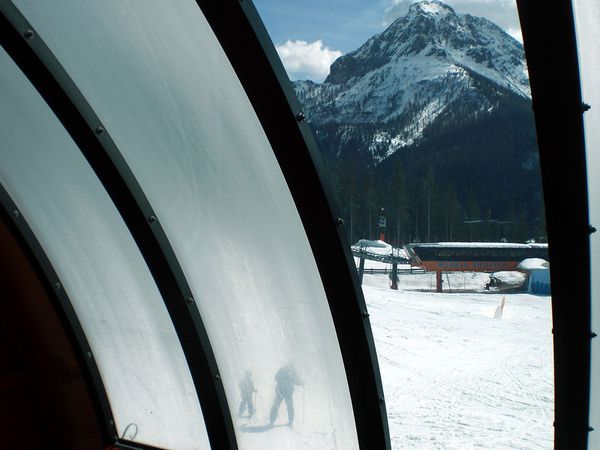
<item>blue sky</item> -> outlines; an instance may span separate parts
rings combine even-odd
[[[301,79],[310,79],[320,82],[327,76],[329,65],[339,56],[357,48],[373,35],[382,31],[396,18],[405,14],[413,0],[253,0],[292,80]],[[515,0],[446,0],[458,13],[467,13],[488,18],[503,28],[516,38],[520,40],[520,30],[516,8]]]
[[[259,12],[275,44],[279,44],[289,40],[302,40],[310,42],[320,39],[329,47],[346,53],[358,47],[374,34],[383,30],[382,20],[387,1],[377,0],[301,0],[297,1],[281,0],[254,0],[255,5]]]

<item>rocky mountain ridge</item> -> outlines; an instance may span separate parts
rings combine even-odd
[[[361,151],[364,162],[377,164],[399,150],[412,146],[420,141],[426,128],[449,114],[464,113],[466,104],[477,105],[475,109],[468,107],[469,114],[476,115],[489,113],[497,106],[499,97],[511,93],[525,99],[531,97],[522,45],[496,25],[486,19],[465,14],[458,14],[449,6],[437,1],[424,1],[411,5],[407,15],[396,20],[383,32],[374,36],[359,48],[339,58],[332,64],[329,76],[321,85],[308,80],[295,82],[296,93],[317,133],[324,132],[318,128],[337,123],[341,128],[339,135],[333,140],[338,148],[337,157],[351,141],[368,139]],[[332,136],[320,136],[326,140]]]

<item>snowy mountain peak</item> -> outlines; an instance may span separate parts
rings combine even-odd
[[[411,4],[407,17],[411,17],[418,14],[422,14],[437,18],[445,16],[449,14],[456,14],[454,10],[450,6],[438,1],[422,1],[415,3]]]
[[[415,65],[438,64],[442,59],[446,64],[447,72],[454,72],[455,67],[464,67],[482,75],[524,97],[530,97],[528,81],[525,71],[524,52],[521,44],[493,23],[485,19],[468,15],[459,15],[449,6],[437,1],[424,1],[412,4],[406,16],[400,17],[383,32],[374,36],[358,49],[339,58],[332,64],[326,83],[339,84],[355,80],[390,64],[406,66],[411,62],[401,58],[413,56]]]
[[[388,157],[400,148],[410,147],[419,142],[425,130],[439,118],[464,115],[490,113],[496,106],[500,97],[507,95],[515,95],[526,100],[530,98],[530,92],[523,46],[499,27],[486,19],[456,12],[449,6],[439,1],[427,0],[411,5],[407,14],[395,20],[387,29],[371,38],[357,49],[337,59],[331,66],[329,75],[323,83],[296,82],[296,92],[312,123],[316,125],[331,123],[342,124],[340,140],[357,139],[355,126],[365,124],[376,125],[377,130],[370,132],[369,151],[376,163]]]

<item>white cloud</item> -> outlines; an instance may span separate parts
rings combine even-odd
[[[410,4],[415,2],[412,0],[392,0],[391,3],[385,10],[383,21],[383,26],[387,27],[397,18],[405,15],[408,11]]]
[[[342,55],[341,51],[330,49],[324,46],[322,41],[318,40],[309,43],[302,40],[288,41],[275,47],[291,79],[298,79],[307,78],[318,82],[323,81],[328,74],[330,66],[336,59]]]
[[[519,42],[523,43],[523,39],[521,30],[519,27],[518,29],[514,28],[510,28],[506,29],[506,32]]]

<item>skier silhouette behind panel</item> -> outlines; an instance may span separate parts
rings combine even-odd
[[[283,400],[285,400],[288,416],[288,426],[292,427],[294,419],[294,414],[293,395],[295,386],[302,386],[303,382],[292,363],[290,363],[279,369],[275,376],[276,383],[274,402],[270,414],[270,425],[273,425],[277,417],[279,408]]]
[[[253,393],[257,392],[254,386],[252,379],[252,373],[250,370],[246,370],[242,379],[239,384],[240,391],[241,395],[241,400],[239,408],[239,416],[241,417],[247,405],[249,417],[250,417],[254,414]]]

